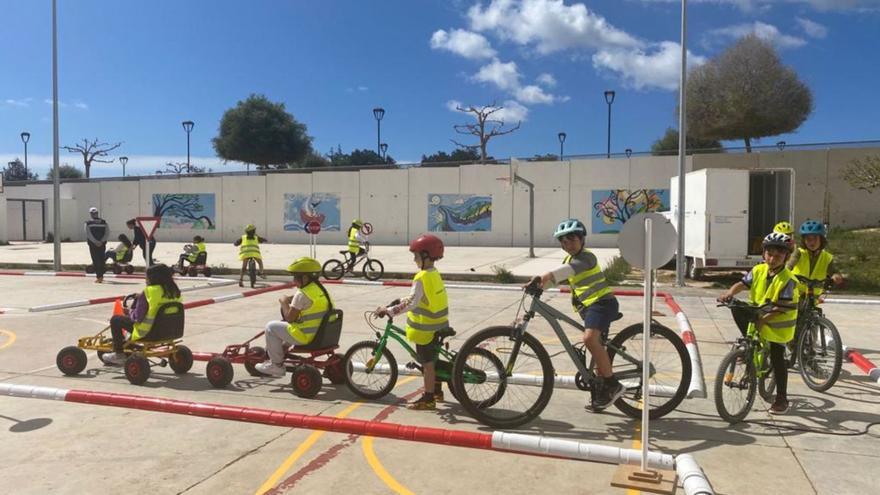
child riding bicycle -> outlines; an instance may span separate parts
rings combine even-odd
[[[787,363],[785,357],[785,344],[793,339],[797,320],[799,295],[796,289],[797,281],[785,264],[790,254],[791,238],[785,234],[774,232],[764,238],[762,245],[764,263],[756,265],[741,281],[736,283],[724,294],[717,298],[719,302],[729,301],[738,293],[748,289],[750,303],[757,305],[771,304],[764,314],[759,318],[757,330],[761,339],[768,341],[770,345],[770,357],[777,389],[776,398],[769,410],[769,414],[785,414],[789,409],[789,402],[787,398]],[[753,331],[755,325],[749,322],[748,331]]]
[[[364,225],[363,221],[359,219],[353,220],[348,232],[348,251],[347,255],[348,270],[352,270],[356,261],[357,257],[365,251],[363,246],[367,241],[367,237],[363,234],[361,230]]]
[[[799,275],[815,281],[825,280],[830,277],[835,286],[843,283],[843,276],[836,268],[833,261],[833,255],[826,249],[828,243],[826,235],[827,231],[825,225],[813,220],[807,220],[800,226],[799,231],[801,238],[801,246],[794,251],[787,263],[787,267],[791,270],[793,275]],[[803,295],[806,291],[806,287],[799,283],[799,292]],[[815,288],[816,297],[822,293],[822,288]]]
[[[577,219],[565,219],[557,227],[553,235],[560,243],[561,247],[567,254],[562,265],[549,272],[533,277],[531,283],[538,284],[542,287],[549,283],[556,284],[566,280],[571,288],[573,309],[583,319],[585,328],[583,341],[596,363],[600,380],[598,388],[592,396],[589,408],[598,412],[612,404],[627,391],[613,375],[610,360],[604,345],[610,329],[610,324],[618,316],[619,304],[607,282],[595,255],[585,248],[586,226]]]
[[[420,398],[410,404],[407,408],[417,410],[436,410],[436,400],[442,400],[442,389],[440,383],[436,381],[434,363],[437,357],[436,343],[436,332],[448,327],[448,307],[447,294],[440,274],[435,267],[435,262],[444,256],[444,243],[434,235],[424,234],[411,242],[409,249],[414,255],[414,261],[419,271],[414,277],[410,294],[397,305],[389,307],[378,307],[375,311],[375,317],[394,316],[407,311],[406,333],[407,339],[415,343],[420,363],[423,367],[424,383],[424,393]]]
[[[243,280],[249,259],[253,259],[258,263],[259,276],[265,280],[264,268],[259,245],[268,242],[267,239],[261,237],[256,234],[256,228],[253,224],[248,224],[245,229],[245,233],[241,238],[234,241],[234,245],[240,247],[239,258],[242,262],[240,273],[239,286],[243,288]]]

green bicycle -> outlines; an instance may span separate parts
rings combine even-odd
[[[395,386],[400,372],[396,359],[388,348],[389,340],[397,341],[414,361],[405,364],[408,369],[422,371],[416,351],[407,341],[405,331],[393,324],[393,318],[389,315],[383,329],[374,323],[375,315],[371,310],[364,314],[367,323],[375,332],[376,340],[367,340],[356,343],[347,351],[343,359],[346,386],[355,394],[366,399],[375,400],[387,395]],[[457,353],[449,349],[449,344],[444,340],[457,334],[451,327],[436,332],[436,354],[435,362],[436,380],[447,384],[454,397],[458,400],[459,395],[453,386],[452,371]],[[467,383],[484,383],[487,379],[487,371],[465,368],[463,380]],[[487,350],[478,352],[495,366],[490,371],[502,375],[505,365],[493,354]],[[497,402],[505,390],[501,389],[495,397],[490,397],[482,402],[487,406]],[[391,306],[399,305],[399,299],[387,304]]]

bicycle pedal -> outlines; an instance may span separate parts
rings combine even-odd
[[[413,362],[409,362],[404,366],[408,369],[417,369],[418,367],[419,366],[415,363]]]

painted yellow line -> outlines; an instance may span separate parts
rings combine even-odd
[[[373,449],[373,444],[374,438],[369,436],[364,438],[362,445],[362,451],[367,461],[376,474],[391,490],[400,495],[414,495],[412,492],[402,485],[388,473],[378,459]]]
[[[8,341],[0,345],[0,350],[10,346],[16,341],[16,333],[9,331],[0,329],[0,334],[8,336]]]
[[[642,446],[640,438],[641,438],[641,430],[642,424],[640,420],[634,432],[634,434],[631,448],[635,450],[641,450]],[[641,494],[641,491],[633,489],[627,489],[627,495],[637,495]],[[643,409],[644,403],[640,399],[638,406],[639,410]]]

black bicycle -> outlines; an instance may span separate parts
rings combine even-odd
[[[336,280],[340,279],[347,273],[354,273],[357,266],[363,262],[361,269],[362,275],[368,280],[374,281],[380,279],[384,274],[384,266],[380,260],[370,257],[370,244],[365,242],[363,252],[356,255],[355,261],[332,259],[326,261],[322,267],[322,273],[325,278],[329,280]],[[343,250],[339,254],[349,254],[349,251]]]
[[[819,298],[816,294],[816,288],[829,288],[832,284],[827,280],[812,280],[796,274],[798,281],[806,287],[805,297],[800,302],[798,310],[798,318],[795,337],[788,345],[789,366],[798,365],[801,376],[807,386],[814,391],[823,392],[831,388],[837,380],[841,371],[843,355],[842,344],[839,332],[833,323],[824,316],[822,309],[818,306]]]
[[[598,377],[593,371],[593,361],[587,362],[587,353],[582,343],[572,345],[566,337],[559,320],[583,332],[583,325],[540,300],[543,290],[533,283],[525,288],[514,324],[506,326],[492,326],[476,332],[462,346],[453,364],[453,386],[463,407],[480,422],[495,428],[512,428],[525,424],[537,417],[549,402],[555,383],[555,373],[551,357],[538,339],[527,331],[529,323],[536,314],[543,316],[552,328],[577,371],[573,381],[580,390],[591,391],[597,389]],[[651,418],[659,418],[674,410],[686,396],[692,373],[691,362],[684,343],[676,332],[654,321],[650,330],[651,349],[649,414]],[[605,344],[614,375],[626,388],[625,394],[614,403],[618,409],[632,418],[641,418],[644,327],[641,323],[626,327]],[[469,383],[465,371],[483,370],[489,379],[482,383]],[[527,296],[531,296],[531,304],[519,320]],[[503,372],[497,373],[497,359],[504,363]]]

